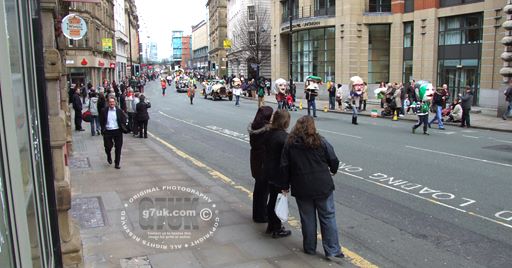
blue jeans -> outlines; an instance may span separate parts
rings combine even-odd
[[[239,105],[240,96],[239,95],[235,95],[235,102],[236,100],[235,104],[236,106],[240,106]]]
[[[357,117],[358,113],[358,110],[355,104],[353,104],[352,107],[352,117]]]
[[[305,253],[312,254],[316,254],[317,238],[317,226],[316,215],[318,215],[322,237],[322,243],[324,250],[326,256],[333,256],[339,254],[341,251],[341,247],[338,238],[338,233],[335,215],[335,206],[332,192],[328,197],[321,199],[304,199],[296,198],[297,205],[300,215],[303,239],[303,248]]]
[[[504,114],[503,117],[506,118],[508,116],[510,116],[512,109],[512,101],[509,101],[508,104],[507,110]]]
[[[329,96],[329,108],[330,110],[334,110],[335,108],[335,96]]]
[[[443,129],[444,127],[442,119],[442,107],[441,105],[437,105],[437,108],[436,115],[429,123],[429,125],[433,123],[433,122],[437,120],[439,129]]]
[[[98,132],[102,130],[101,129],[99,122],[99,116],[97,115],[92,115],[91,118],[91,123],[90,121],[91,127],[91,132],[92,136],[94,136],[96,132],[96,128]]]
[[[310,115],[310,109],[314,110],[313,111],[313,116],[316,117],[316,102],[313,100],[308,100],[308,105],[307,109],[308,111],[308,115]]]

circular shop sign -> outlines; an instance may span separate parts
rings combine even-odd
[[[122,230],[128,237],[141,244],[151,248],[167,250],[180,249],[184,249],[196,246],[208,239],[212,237],[219,226],[219,212],[217,206],[209,196],[199,191],[189,187],[171,185],[167,186],[159,186],[143,190],[128,199],[121,211],[121,226]]]
[[[75,40],[79,40],[83,38],[87,32],[87,25],[84,19],[74,14],[68,14],[62,21],[62,23],[61,28],[63,33],[67,38]]]

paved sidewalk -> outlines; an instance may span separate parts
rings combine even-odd
[[[320,241],[316,256],[305,255],[302,251],[302,237],[299,230],[292,228],[292,236],[280,239],[273,239],[264,233],[267,224],[256,224],[252,222],[250,202],[246,194],[242,194],[224,182],[219,174],[209,174],[199,168],[200,164],[181,154],[177,154],[164,146],[159,140],[152,137],[145,139],[134,138],[125,134],[120,171],[106,163],[101,136],[91,136],[87,123],[85,132],[73,132],[74,153],[69,160],[71,173],[72,195],[73,204],[71,214],[80,223],[85,267],[281,267],[334,267],[338,264],[324,259]],[[145,246],[131,238],[124,228],[128,228],[135,233],[143,232],[139,218],[138,209],[125,210],[130,199],[143,190],[164,185],[175,185],[194,189],[209,196],[217,206],[220,223],[213,236],[193,247],[163,250]],[[351,262],[358,263],[355,259],[346,258],[341,265],[345,267],[355,267]],[[127,221],[122,220],[122,211],[127,211]],[[167,237],[166,242],[178,244]]]
[[[512,132],[512,117],[507,120],[504,120],[500,117],[496,117],[496,110],[477,107],[473,107],[471,114],[471,127],[478,129],[483,129],[507,132]],[[367,105],[366,111],[362,111],[358,114],[361,116],[371,116],[371,111],[376,109],[380,119],[391,120],[391,117],[380,117],[380,112],[384,109],[380,108],[380,103],[376,103],[372,99]],[[317,114],[319,117],[324,110],[324,107],[328,107],[328,101],[322,100],[316,100]],[[399,118],[399,120],[417,121],[417,116],[413,114],[409,114]],[[307,110],[307,101],[304,99],[297,99],[295,104],[297,108],[299,108],[299,104],[302,100],[303,110]],[[265,95],[265,102],[270,103],[277,103],[274,95]],[[347,112],[338,110],[338,106],[336,102],[336,110],[328,110],[328,112],[351,115],[351,112]],[[445,122],[445,125],[458,127],[460,123]],[[434,114],[430,113],[429,119],[433,118]],[[251,98],[243,97],[247,99],[255,100]],[[433,123],[433,127],[437,127],[437,125]]]

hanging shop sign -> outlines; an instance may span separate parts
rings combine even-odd
[[[112,39],[110,38],[102,38],[102,48],[104,52],[112,52]]]
[[[61,27],[64,35],[68,38],[74,40],[79,40],[83,38],[87,32],[87,25],[84,19],[74,14],[69,14],[62,20],[62,24]]]
[[[223,42],[223,47],[226,49],[228,49],[232,47],[232,41],[229,39],[224,39]]]

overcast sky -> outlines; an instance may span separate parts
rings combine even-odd
[[[197,24],[202,20],[206,20],[207,13],[206,6],[207,0],[136,0],[137,12],[139,17],[140,31],[139,29],[141,43],[145,43],[149,36],[151,41],[157,42],[158,46],[158,56],[160,59],[165,58],[169,58],[171,54],[171,32],[181,30],[186,35],[191,33],[191,26]]]

